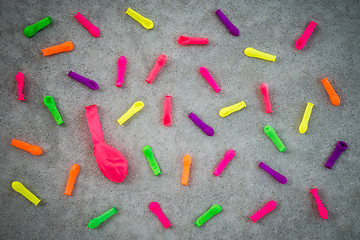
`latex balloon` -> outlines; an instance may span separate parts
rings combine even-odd
[[[104,139],[101,125],[96,104],[85,107],[86,115],[89,128],[91,133],[93,144],[93,148],[96,161],[100,170],[105,177],[111,181],[119,183],[123,181],[126,177],[128,170],[128,166],[127,161],[123,155],[117,150],[105,143]]]

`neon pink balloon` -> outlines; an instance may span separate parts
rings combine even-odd
[[[328,218],[328,213],[326,209],[322,203],[322,202],[318,194],[317,189],[318,188],[314,188],[310,190],[310,191],[314,197],[318,208],[319,214],[321,218],[326,219]]]
[[[261,91],[263,95],[265,107],[266,109],[266,113],[271,113],[273,112],[271,106],[271,104],[269,96],[269,92],[268,85],[266,83],[262,83],[260,87]]]
[[[163,212],[159,204],[160,203],[155,202],[151,202],[149,205],[149,210],[155,214],[164,227],[166,229],[172,225],[166,216]]]
[[[125,180],[128,170],[128,166],[127,161],[123,155],[117,150],[105,143],[104,139],[101,125],[96,104],[91,106],[85,106],[86,112],[86,116],[92,139],[93,143],[93,148],[96,161],[100,170],[105,177],[111,181],[119,183]]]
[[[121,56],[118,61],[118,71],[116,85],[118,87],[122,87],[124,79],[125,70],[127,62],[127,60],[125,56]]]
[[[89,21],[82,15],[81,15],[79,11],[74,17],[76,19],[80,22],[80,24],[84,26],[90,33],[92,36],[96,38],[100,36],[99,35],[100,33],[98,28]]]
[[[151,84],[160,70],[164,65],[166,63],[167,59],[166,55],[160,55],[157,60],[154,66],[146,79],[146,83],[147,81],[150,85]]]
[[[16,78],[18,86],[18,100],[23,101],[25,100],[23,96],[23,88],[24,78],[24,74],[22,72],[18,72],[16,76]]]
[[[200,71],[201,75],[205,78],[209,85],[213,88],[216,93],[220,91],[221,90],[217,83],[215,81],[212,77],[208,71],[205,67],[200,67]]]
[[[300,50],[303,49],[310,36],[314,30],[317,24],[316,22],[312,21],[311,21],[305,30],[300,38],[296,41],[295,45],[296,49]]]
[[[267,214],[275,209],[277,204],[275,201],[269,201],[268,203],[253,215],[250,217],[253,222],[255,222],[262,218],[263,217]]]
[[[171,102],[172,96],[168,95],[165,96],[164,105],[163,121],[163,125],[166,126],[170,126],[172,124],[171,111]]]
[[[197,44],[208,44],[208,38],[200,38],[194,37],[181,36],[178,38],[178,42],[180,45]]]
[[[217,167],[213,173],[214,175],[219,176],[223,170],[224,170],[227,164],[233,159],[235,155],[235,151],[231,149],[227,151],[224,156],[220,163],[219,163]]]

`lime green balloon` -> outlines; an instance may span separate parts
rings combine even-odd
[[[109,210],[101,215],[97,217],[96,217],[89,221],[88,226],[90,228],[95,228],[97,227],[103,222],[113,215],[117,213],[117,209],[114,207]]]
[[[45,18],[32,25],[28,26],[24,29],[24,35],[29,38],[33,36],[36,33],[48,25],[53,22],[51,18],[49,16]]]

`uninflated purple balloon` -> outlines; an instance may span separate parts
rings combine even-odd
[[[95,90],[99,88],[98,84],[94,81],[90,79],[84,77],[74,72],[70,71],[68,74],[68,76],[77,81],[82,83],[92,89]]]
[[[338,158],[341,154],[341,153],[345,151],[348,147],[347,143],[343,141],[339,141],[336,146],[333,152],[329,158],[326,164],[324,165],[328,168],[331,169]]]
[[[258,166],[268,173],[273,177],[280,183],[282,184],[286,184],[287,182],[287,181],[286,177],[277,172],[262,162],[260,162]]]
[[[191,112],[188,117],[202,130],[205,134],[209,136],[213,136],[214,135],[214,131],[213,128],[212,128],[206,124],[198,117],[192,112]]]
[[[239,31],[237,27],[233,24],[232,23],[220,9],[219,9],[215,12],[220,19],[227,28],[232,35],[237,36],[239,35]]]

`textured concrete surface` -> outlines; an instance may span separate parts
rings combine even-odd
[[[0,94],[1,151],[0,202],[2,211],[0,227],[1,239],[354,239],[360,238],[359,121],[359,52],[360,12],[359,1],[130,1],[8,1],[2,0],[0,7],[0,60],[1,83]],[[97,103],[106,142],[124,154],[129,164],[129,174],[122,184],[110,183],[99,171],[94,158],[90,133],[87,126],[84,106]],[[11,189],[11,182],[18,180],[43,200],[37,207]],[[53,23],[30,39],[23,36],[23,28],[47,16],[51,16]],[[13,137],[43,147],[44,154],[37,157],[9,145]],[[70,167],[77,162],[82,167],[72,197],[63,194]],[[338,140],[345,140],[349,145],[332,170],[323,167]],[[165,230],[148,208],[148,203],[157,200],[172,223],[172,227]],[[40,49],[71,40],[75,46],[72,52],[43,57]],[[145,103],[145,108],[122,127],[115,121],[138,99]],[[276,200],[279,204],[273,213],[254,224],[248,218],[269,200]],[[151,145],[163,174],[155,178],[141,150],[144,145]],[[213,204],[221,204],[223,211],[200,228],[196,228],[193,222]],[[173,125],[169,127],[162,126],[163,97],[168,94],[173,95]],[[53,95],[65,123],[59,127],[43,103],[44,95]],[[318,25],[303,51],[296,50],[294,44],[311,20],[317,21]],[[160,54],[167,54],[168,61],[152,85],[146,84],[145,79]],[[154,21],[154,28],[148,31],[124,13],[129,6]],[[246,57],[242,52],[247,46],[279,56],[274,63]],[[287,151],[281,154],[263,132],[263,127],[269,124],[274,128],[287,147]],[[206,46],[179,46],[176,41],[179,35],[209,37],[210,44]],[[202,133],[186,116],[193,111],[216,130],[212,138]],[[214,13],[220,7],[240,30],[240,37],[231,36]],[[72,17],[79,11],[99,28],[101,36],[94,38]],[[339,107],[333,107],[320,81],[327,76],[340,96],[342,102]],[[261,160],[286,176],[289,182],[282,186],[256,166]],[[87,228],[88,221],[115,206],[119,212],[95,230]],[[237,154],[219,178],[211,173],[228,149],[234,149]],[[117,59],[124,54],[128,60],[124,88],[116,88]],[[101,89],[94,91],[66,76],[71,70],[97,81]],[[193,159],[189,186],[181,186],[182,157],[188,153]],[[199,66],[206,66],[223,89],[217,95],[199,74]],[[298,129],[307,101],[315,104],[307,132],[300,136]],[[268,82],[274,113],[266,115],[259,86],[263,82]],[[319,217],[314,199],[309,191],[316,186],[330,217],[326,221]],[[220,118],[217,113],[221,108],[244,100],[248,107],[226,118]],[[18,71],[25,73],[24,102],[18,101],[15,76]]]

